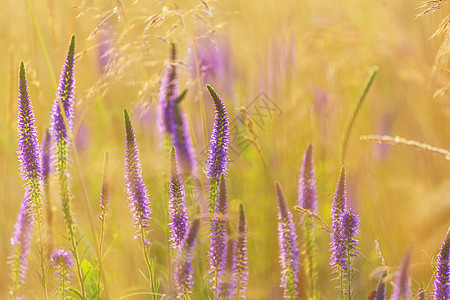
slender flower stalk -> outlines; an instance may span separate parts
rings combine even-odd
[[[196,176],[196,169],[193,146],[189,132],[189,127],[184,113],[181,106],[181,102],[186,94],[186,90],[180,94],[179,89],[176,61],[176,49],[174,44],[172,44],[170,55],[170,59],[161,82],[159,97],[160,115],[160,121],[159,121],[162,132],[170,136],[171,143],[177,150],[177,158],[180,169],[183,174],[192,175]]]
[[[411,280],[409,276],[410,272],[410,259],[411,247],[403,258],[402,262],[400,266],[399,274],[396,281],[394,290],[392,292],[390,300],[397,300],[410,299],[412,298],[411,287]]]
[[[137,228],[135,239],[140,237],[142,249],[150,278],[151,290],[153,299],[156,299],[157,290],[155,289],[156,285],[154,279],[154,269],[149,256],[150,248],[150,241],[149,237],[150,229],[151,212],[150,205],[150,199],[147,188],[144,183],[141,164],[139,156],[139,151],[137,145],[129,114],[125,108],[124,114],[126,137],[126,142],[125,157],[124,161],[125,165],[125,179],[133,225]]]
[[[106,227],[106,221],[109,214],[108,210],[110,203],[110,190],[109,167],[109,152],[105,153],[104,161],[103,176],[100,197],[100,201],[99,205],[101,213],[97,216],[100,220],[101,224],[99,247],[100,252],[99,259],[99,269],[97,281],[97,291],[101,291],[102,274],[102,270],[101,266],[103,265],[103,254],[104,238]],[[104,284],[106,282],[103,275]]]
[[[191,299],[191,297],[194,284],[193,277],[194,270],[192,265],[193,253],[196,241],[200,226],[200,219],[195,218],[192,223],[186,236],[186,237],[182,242],[182,244],[176,258],[174,268],[174,279],[177,291],[177,298]]]
[[[233,299],[236,292],[236,260],[235,262],[236,254],[236,242],[234,238],[228,237],[225,265],[224,269],[220,277],[220,281],[218,289],[218,299]]]
[[[444,240],[440,248],[436,264],[436,268],[434,284],[434,290],[432,295],[434,300],[439,300],[450,299],[450,227],[447,232]]]
[[[298,282],[299,262],[300,254],[298,248],[297,236],[295,230],[292,215],[287,207],[279,182],[275,182],[275,188],[278,205],[278,239],[280,251],[281,278],[281,286],[283,289],[285,299],[298,299],[298,288],[299,280]]]
[[[224,104],[214,89],[209,85],[206,86],[213,100],[216,114],[212,133],[210,141],[210,148],[208,153],[208,157],[205,170],[206,172],[206,182],[209,183],[210,187],[209,203],[210,211],[214,211],[216,204],[218,192],[218,188],[219,180],[222,175],[226,175],[229,159],[228,152],[230,131],[229,130],[229,118]]]
[[[65,300],[71,298],[69,293],[70,289],[70,272],[73,265],[72,256],[70,252],[63,249],[57,249],[51,254],[51,258],[50,260],[52,267],[56,270],[56,274],[59,278],[59,290],[61,299]]]
[[[42,172],[44,187],[44,193],[46,197],[47,203],[46,207],[47,223],[49,238],[49,243],[48,248],[52,249],[53,232],[53,228],[52,224],[53,220],[53,206],[50,199],[50,195],[49,180],[52,168],[51,163],[51,145],[52,143],[51,138],[51,134],[49,129],[47,129],[44,135],[41,146]]]
[[[317,209],[316,196],[316,185],[313,155],[313,148],[311,144],[309,144],[304,155],[298,187],[298,205],[303,208],[309,210],[313,213],[316,213]],[[316,299],[319,297],[316,285],[317,285],[316,254],[315,237],[312,217],[306,217],[304,221],[304,226],[305,262],[305,270],[307,282],[307,294],[308,298]]]
[[[13,249],[10,262],[12,285],[10,289],[10,292],[13,297],[18,298],[17,294],[20,286],[24,283],[28,264],[28,255],[31,242],[33,218],[31,214],[29,194],[27,191],[23,200],[17,219],[14,232],[11,238],[11,244]]]
[[[213,274],[213,279],[210,281],[214,284],[212,288],[217,294],[218,290],[218,286],[220,277],[225,267],[227,240],[227,214],[228,212],[227,195],[225,175],[220,175],[219,194],[214,212],[211,224],[210,243],[209,257],[210,269],[210,274]]]
[[[176,152],[175,147],[172,147],[171,151],[170,160],[170,166],[169,193],[170,197],[169,202],[170,225],[171,231],[171,238],[172,246],[175,250],[180,247],[183,241],[188,230],[189,224],[187,211],[186,206],[186,199],[184,187],[181,177],[178,171],[177,165]]]
[[[48,299],[45,267],[46,263],[46,249],[45,245],[48,238],[45,223],[45,215],[42,198],[42,189],[43,183],[41,153],[38,140],[33,109],[29,95],[28,86],[26,80],[25,67],[23,61],[20,63],[19,74],[18,123],[18,156],[22,178],[26,183],[26,196],[28,204],[29,213],[37,227],[38,243],[37,247],[38,251],[38,261],[40,269],[41,283],[43,289],[44,299]]]
[[[247,244],[247,235],[246,220],[244,212],[243,206],[244,205],[240,204],[239,209],[239,214],[238,235],[236,241],[236,255],[235,260],[236,268],[235,266],[236,276],[236,281],[237,299],[246,299],[245,292],[247,287],[248,277],[248,267]]]
[[[342,243],[340,234],[342,226],[341,217],[346,208],[347,203],[346,188],[346,172],[344,167],[342,167],[340,173],[333,200],[332,208],[331,213],[331,220],[332,238],[330,248],[331,246],[331,264],[334,269],[340,267],[345,260],[346,259],[342,256],[343,250],[341,247]]]
[[[75,36],[73,35],[70,42],[58,85],[58,89],[54,103],[52,107],[51,126],[51,134],[53,142],[53,163],[59,182],[62,207],[68,235],[68,239],[71,245],[71,249],[75,262],[77,275],[80,287],[80,292],[83,298],[85,297],[84,275],[81,266],[81,260],[79,248],[79,242],[76,237],[76,225],[74,221],[71,209],[71,178],[69,169],[70,161],[69,149],[70,147],[70,139],[72,135],[74,112],[75,78]]]

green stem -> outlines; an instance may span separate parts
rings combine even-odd
[[[149,246],[145,241],[145,232],[143,227],[141,226],[140,230],[141,242],[142,250],[144,255],[144,259],[148,270],[151,289],[152,299],[156,300],[156,294],[155,287],[153,270],[150,262],[149,253]]]
[[[43,38],[32,7],[30,0],[25,0],[28,10],[32,19],[33,26],[39,42],[41,49],[43,53],[44,57],[50,76],[53,85],[56,90],[57,85],[56,78],[54,74],[50,59]]]
[[[372,71],[371,75],[370,75],[364,88],[361,94],[360,94],[358,102],[353,112],[350,120],[347,126],[341,148],[341,165],[345,165],[345,160],[347,148],[348,140],[360,109],[361,109],[362,105],[370,87],[371,86],[376,75],[378,71],[378,67],[376,66],[375,66]]]

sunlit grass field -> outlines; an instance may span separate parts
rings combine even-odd
[[[125,131],[123,117],[124,107],[130,112],[139,149],[144,179],[152,201],[151,256],[156,258],[155,276],[161,283],[159,299],[172,299],[170,276],[175,252],[169,248],[169,231],[167,166],[169,157],[157,120],[160,82],[169,57],[171,43],[176,43],[180,90],[188,89],[182,107],[186,113],[196,158],[200,184],[187,201],[189,217],[203,216],[194,254],[194,299],[211,299],[207,256],[209,241],[208,186],[205,182],[204,170],[214,118],[214,106],[205,84],[211,84],[223,100],[230,118],[230,161],[227,177],[229,215],[232,231],[236,231],[240,203],[244,207],[247,219],[249,280],[246,294],[248,299],[281,299],[277,205],[273,181],[279,180],[296,225],[302,258],[302,213],[296,211],[298,183],[303,155],[308,145],[312,143],[317,188],[318,214],[323,221],[330,225],[333,195],[341,167],[346,166],[348,202],[360,216],[359,255],[355,262],[354,299],[366,299],[375,288],[383,269],[387,269],[387,295],[391,293],[402,258],[411,246],[411,275],[413,296],[422,284],[431,292],[437,254],[450,224],[450,157],[398,144],[382,144],[360,139],[364,134],[398,136],[443,149],[450,149],[449,28],[430,39],[450,11],[446,0],[441,10],[416,18],[424,9],[419,1],[394,0],[388,1],[261,0],[185,1],[71,1],[3,0],[0,21],[0,94],[3,100],[0,104],[0,299],[7,299],[12,282],[8,262],[12,250],[10,241],[24,193],[17,157],[17,106],[19,61],[24,60],[35,114],[39,142],[49,126],[51,109],[71,34],[76,36],[74,141],[76,150],[71,150],[72,208],[86,259],[95,267],[97,263],[95,240],[90,222],[88,202],[97,236],[100,230],[99,205],[105,151],[110,155],[111,204],[105,233],[103,261],[106,281],[101,299],[150,299],[148,285],[139,270],[146,270],[129,212],[124,175]],[[316,230],[319,299],[338,299],[337,284],[329,262],[329,233]],[[53,227],[52,248],[68,248],[57,178],[54,173],[50,178],[46,196],[52,203]],[[42,290],[36,270],[35,248],[32,243],[26,280],[19,290],[25,299],[42,299]],[[371,73],[378,69],[356,116],[354,112]],[[306,299],[304,274],[300,271],[299,298]],[[49,291],[57,286],[57,277],[49,266]],[[199,69],[202,56],[213,55],[215,60]],[[346,134],[348,138],[344,161],[342,150]],[[71,276],[74,288],[79,288],[75,274]],[[354,116],[354,124],[349,132],[348,125]]]

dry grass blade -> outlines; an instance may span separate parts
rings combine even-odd
[[[294,209],[304,214],[307,214],[308,216],[313,218],[321,223],[323,225],[318,229],[325,231],[329,233],[333,232],[332,231],[331,227],[318,215],[314,213],[309,210],[298,206],[294,206]]]
[[[443,156],[446,160],[450,161],[450,151],[423,143],[418,142],[413,140],[409,140],[398,136],[393,137],[391,136],[369,135],[363,135],[365,136],[360,136],[360,140],[376,142],[380,143],[384,143],[392,145],[397,145],[399,144],[408,146],[427,152]]]

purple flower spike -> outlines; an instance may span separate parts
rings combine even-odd
[[[49,130],[47,129],[43,138],[41,147],[42,157],[42,173],[44,181],[47,181],[50,175],[51,171],[51,135]]]
[[[386,273],[384,273],[379,280],[377,286],[373,300],[385,300],[386,298],[386,287],[384,279],[386,277]]]
[[[330,246],[331,250],[331,264],[333,268],[341,267],[341,262],[345,261],[345,257],[343,257],[343,242],[340,234],[342,226],[341,217],[346,208],[347,197],[346,194],[346,174],[345,169],[346,168],[342,167],[340,173],[338,183],[335,192],[332,206],[331,217],[331,222],[332,234]]]
[[[229,237],[228,241],[226,254],[225,267],[220,277],[220,281],[218,291],[218,299],[233,299],[236,292],[235,285],[236,281],[235,274],[236,270],[235,253],[236,249],[235,240]]]
[[[439,300],[450,299],[450,227],[446,234],[446,236],[440,248],[437,260],[436,267],[436,272],[435,276],[434,285],[433,300]]]
[[[244,205],[240,204],[239,211],[239,215],[238,236],[236,242],[236,255],[235,259],[236,267],[235,266],[236,274],[236,287],[239,294],[239,299],[246,299],[245,292],[247,286],[248,278],[248,267],[247,244],[247,234],[246,221],[243,206]]]
[[[313,155],[313,148],[311,144],[309,144],[305,152],[298,187],[298,205],[303,208],[307,209],[316,214],[317,207],[316,198],[316,184],[314,166]]]
[[[354,258],[358,256],[357,248],[358,240],[356,239],[359,232],[360,220],[352,208],[347,211],[343,212],[341,219],[342,225],[341,234],[343,246],[339,249],[343,249],[342,254],[342,261],[340,262],[341,268],[342,276],[345,281],[346,286],[343,291],[346,294],[353,295],[354,289],[351,288],[351,282],[353,278],[355,273],[355,269],[353,267],[353,262]]]
[[[125,167],[125,180],[130,203],[130,207],[134,225],[138,228],[137,237],[139,236],[143,239],[145,243],[149,243],[146,230],[149,228],[151,216],[150,203],[148,192],[143,180],[142,171],[138,150],[129,114],[125,108],[124,113],[126,136]]]
[[[199,231],[200,225],[200,219],[195,218],[192,223],[186,238],[182,243],[181,250],[178,254],[174,267],[174,273],[175,283],[177,291],[177,298],[183,298],[192,294],[193,286],[194,286],[193,277],[192,256],[197,236]]]
[[[100,215],[98,216],[100,220],[104,221],[106,217],[108,214],[108,208],[110,204],[110,191],[109,170],[109,152],[105,152],[103,176],[101,189],[99,206],[101,211]]]
[[[74,113],[74,103],[75,81],[74,71],[75,63],[75,36],[73,35],[70,42],[69,47],[61,75],[58,87],[58,90],[54,104],[52,108],[52,133],[56,143],[63,141],[66,145],[67,148],[69,144],[69,132],[72,132]],[[65,116],[62,115],[60,101],[64,109]],[[67,121],[68,129],[66,126],[64,119]]]
[[[278,205],[278,235],[280,252],[281,276],[281,286],[284,292],[284,299],[294,299],[298,297],[298,293],[297,289],[298,285],[299,260],[300,254],[298,248],[297,236],[295,230],[292,215],[287,207],[279,182],[275,182],[275,187]]]
[[[16,285],[23,284],[26,276],[28,261],[28,257],[31,240],[32,232],[33,217],[30,213],[30,201],[28,189],[25,194],[15,226],[14,225],[15,230],[12,236],[11,241],[13,252],[11,262],[11,276],[14,284]]]
[[[169,191],[170,195],[169,204],[169,210],[171,222],[170,221],[172,247],[176,249],[180,247],[188,229],[188,216],[186,206],[186,200],[184,186],[177,168],[176,159],[176,152],[175,147],[172,147],[171,152],[170,170]]]
[[[227,230],[226,226],[227,222],[226,218],[227,214],[228,205],[227,204],[227,198],[226,181],[224,175],[221,175],[220,179],[219,190],[219,194],[211,224],[210,243],[209,257],[210,263],[210,273],[215,275],[212,281],[217,283],[217,276],[219,276],[224,269],[225,265],[226,254],[227,238]],[[213,286],[213,290],[217,290],[217,286]]]
[[[175,45],[172,44],[170,59],[161,83],[159,96],[160,116],[160,126],[163,132],[164,133],[170,136],[172,144],[177,150],[177,159],[181,170],[183,174],[192,174],[196,175],[196,167],[191,138],[189,134],[189,127],[180,103],[186,95],[186,89],[183,93],[179,94],[177,68],[175,63],[176,57],[176,52]]]
[[[29,95],[28,86],[26,80],[25,67],[23,61],[20,63],[19,78],[18,121],[18,145],[19,147],[18,156],[20,164],[20,169],[23,180],[32,180],[36,181],[41,179],[42,176],[40,152],[36,129],[35,120],[33,109]]]
[[[400,268],[400,272],[397,278],[396,284],[391,296],[390,300],[397,300],[410,299],[412,298],[411,289],[411,281],[409,277],[410,271],[410,257],[411,249],[409,249],[402,261]]]
[[[216,113],[215,120],[211,137],[206,170],[207,176],[206,181],[211,182],[213,181],[218,182],[221,175],[226,175],[229,158],[228,156],[229,140],[229,118],[225,106],[215,91],[210,85],[206,85],[207,88],[214,102],[215,109]]]

